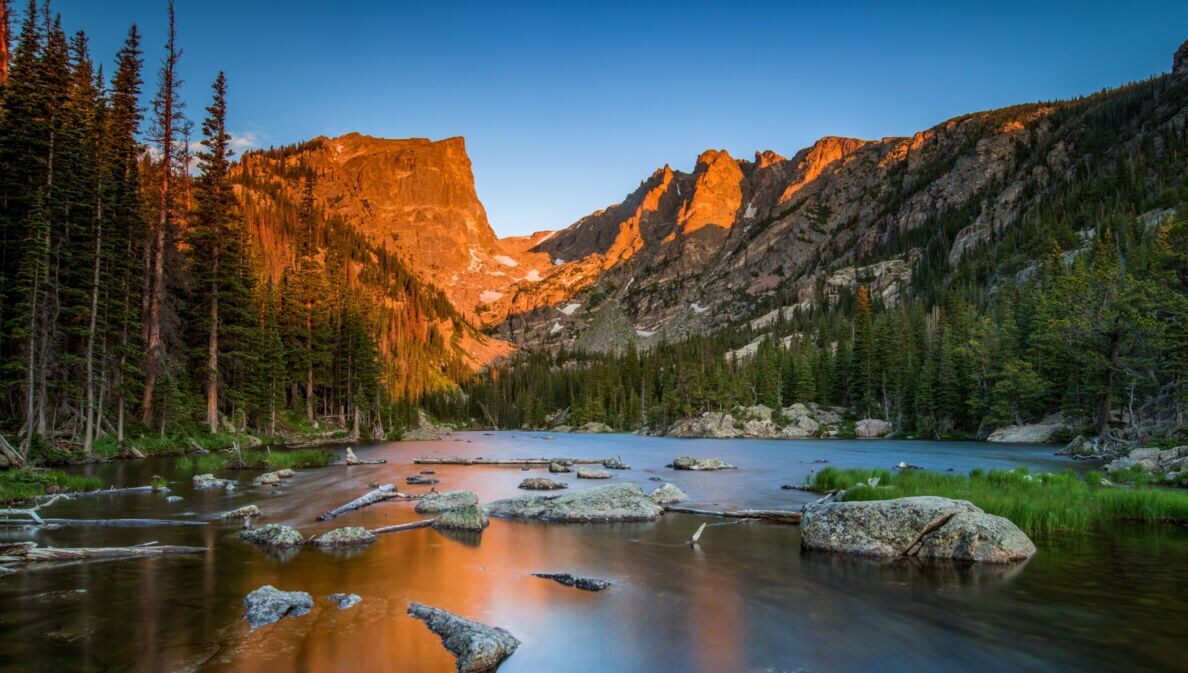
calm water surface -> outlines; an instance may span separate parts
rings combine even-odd
[[[409,601],[418,601],[508,629],[524,643],[500,669],[504,673],[643,671],[747,672],[754,671],[1183,671],[1188,658],[1187,531],[1127,529],[1039,543],[1039,554],[1023,567],[981,569],[885,563],[800,551],[799,530],[788,525],[742,524],[708,528],[697,550],[682,544],[705,518],[674,513],[647,524],[559,525],[494,520],[482,537],[423,529],[388,535],[361,553],[329,554],[310,547],[288,555],[270,555],[237,539],[238,524],[213,521],[218,512],[257,503],[269,522],[286,523],[308,535],[345,525],[380,526],[418,520],[411,503],[388,502],[320,524],[314,517],[367,491],[371,481],[398,483],[405,492],[427,488],[402,485],[418,456],[585,457],[620,456],[634,468],[614,476],[651,488],[653,475],[674,482],[693,496],[691,506],[795,508],[815,495],[779,489],[782,483],[803,483],[822,458],[839,467],[892,467],[901,460],[935,470],[1026,466],[1047,472],[1087,466],[1051,455],[1052,447],[905,441],[682,440],[625,436],[596,436],[466,432],[440,442],[384,443],[357,450],[364,459],[387,458],[388,464],[304,470],[281,490],[249,486],[255,471],[225,474],[242,480],[237,493],[194,492],[171,458],[81,467],[117,486],[144,485],[154,473],[165,476],[182,501],[169,504],[161,494],[105,496],[55,504],[43,512],[52,517],[171,517],[210,521],[206,526],[141,529],[0,529],[0,540],[34,539],[46,546],[120,545],[147,542],[209,546],[206,555],[57,565],[0,578],[0,671],[452,671],[453,659],[423,624],[404,614]],[[263,584],[312,593],[317,605],[311,614],[250,631],[243,619],[242,597]],[[441,489],[472,489],[485,501],[515,495],[524,471],[501,467],[435,466]],[[615,585],[601,593],[582,592],[529,576],[533,572],[567,572],[610,579]],[[714,473],[673,472],[663,466],[679,455],[724,458],[741,469]],[[332,592],[358,593],[363,603],[342,611],[324,598]],[[551,475],[585,488],[571,475]]]

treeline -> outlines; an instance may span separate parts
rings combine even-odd
[[[8,60],[8,3],[0,0],[5,22],[4,75],[0,101],[0,431],[19,438],[23,452],[50,442],[90,453],[100,441],[122,443],[128,436],[222,430],[272,432],[326,418],[358,432],[382,431],[383,394],[374,325],[364,299],[328,277],[341,272],[320,245],[326,225],[307,200],[298,215],[302,225],[294,256],[275,277],[262,267],[260,250],[250,233],[232,181],[232,139],[226,128],[228,83],[218,74],[199,130],[184,116],[173,6],[169,3],[169,31],[150,106],[142,108],[144,77],[140,34],[132,26],[109,79],[92,59],[85,34],[65,35],[59,18],[33,0],[22,14],[18,38]],[[202,149],[190,153],[195,134]]]
[[[618,356],[567,351],[521,355],[463,386],[463,394],[436,396],[429,405],[440,416],[514,428],[556,425],[558,409],[567,411],[569,425],[596,419],[621,429],[662,431],[680,417],[699,412],[762,404],[777,409],[796,402],[843,406],[855,417],[879,416],[893,422],[899,434],[931,437],[984,435],[995,426],[1032,421],[1057,411],[1101,440],[1136,439],[1183,430],[1188,402],[1188,134],[1182,120],[1188,84],[1161,78],[1063,105],[1054,120],[1062,131],[1030,153],[1039,162],[1061,141],[1095,153],[1060,183],[1027,185],[1034,206],[1016,223],[952,265],[949,256],[955,236],[979,215],[981,199],[940,214],[912,233],[888,233],[887,256],[918,249],[910,287],[899,288],[903,302],[887,307],[863,287],[826,298],[759,333],[741,326]],[[753,355],[731,358],[728,352],[761,338]],[[794,304],[791,293],[775,305]]]

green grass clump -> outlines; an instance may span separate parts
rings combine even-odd
[[[98,478],[73,475],[56,470],[38,470],[30,468],[19,468],[0,472],[0,502],[10,502],[28,499],[52,492],[72,492],[96,490],[101,487],[101,482]]]
[[[1092,473],[1085,479],[1071,472],[1059,474],[1031,474],[1025,469],[984,471],[976,468],[968,476],[915,470],[894,473],[884,470],[825,468],[815,476],[811,486],[818,491],[846,489],[845,501],[865,501],[924,495],[932,495],[969,501],[989,513],[1005,517],[1034,537],[1087,531],[1090,527],[1122,520],[1154,524],[1188,524],[1188,492],[1169,489],[1142,487],[1135,488],[1098,486],[1100,475]],[[868,486],[868,480],[873,477],[880,478],[877,486]]]
[[[336,460],[334,454],[322,449],[301,449],[303,450],[283,451],[245,450],[238,452],[227,452],[185,456],[178,460],[177,467],[183,471],[191,471],[195,473],[212,473],[220,470],[241,469],[260,469],[264,470],[299,469],[322,467]]]

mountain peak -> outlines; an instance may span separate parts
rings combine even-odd
[[[755,158],[754,162],[757,168],[765,168],[785,160],[786,158],[771,150],[755,151]]]
[[[1176,77],[1188,77],[1188,41],[1185,41],[1177,50],[1173,57],[1173,64],[1172,75]]]

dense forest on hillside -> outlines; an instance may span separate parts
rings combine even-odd
[[[1188,82],[1163,77],[1058,105],[1053,122],[1087,154],[1122,146],[1110,159],[1081,164],[1071,178],[1046,188],[1019,222],[951,264],[952,240],[980,208],[976,202],[938,214],[920,228],[906,232],[884,232],[881,253],[865,262],[918,250],[909,287],[900,288],[901,302],[887,306],[864,287],[823,298],[766,328],[734,327],[637,352],[613,355],[566,351],[527,353],[493,368],[456,394],[436,396],[429,404],[441,416],[516,428],[602,421],[616,428],[660,432],[685,415],[762,404],[777,410],[796,402],[846,407],[854,418],[877,417],[892,421],[898,434],[929,437],[984,436],[995,426],[1033,421],[1056,412],[1101,441],[1136,440],[1183,430],[1188,393],[1188,137],[1183,118],[1162,118],[1188,101]],[[796,304],[794,295],[776,295],[756,310]],[[730,351],[759,340],[753,354],[728,358]],[[1001,126],[1002,120],[988,113],[987,127]],[[1035,147],[1032,156],[1043,157],[1052,147]]]
[[[420,286],[395,259],[381,257],[317,211],[310,197],[294,203],[277,198],[268,209],[283,208],[290,245],[286,258],[267,269],[256,227],[263,207],[256,199],[242,205],[235,192],[256,184],[249,173],[236,171],[226,120],[229,83],[219,74],[198,128],[188,119],[179,93],[181,58],[170,2],[168,35],[150,104],[144,107],[144,59],[139,32],[133,25],[108,77],[92,58],[85,33],[67,36],[47,5],[31,0],[23,13],[10,61],[7,40],[0,98],[0,383],[0,429],[27,458],[65,452],[119,451],[129,438],[210,432],[274,434],[311,429],[325,420],[354,434],[386,433],[388,400],[444,384],[442,367],[424,355],[438,378],[416,378],[381,364],[395,347],[426,343],[430,320],[455,316],[439,295]],[[368,286],[389,288],[382,302],[341,278],[374,277]],[[421,331],[379,340],[375,336],[410,325]],[[401,306],[407,321],[389,320],[384,304]],[[315,176],[294,168],[308,191]],[[4,1],[5,22],[12,15]]]

